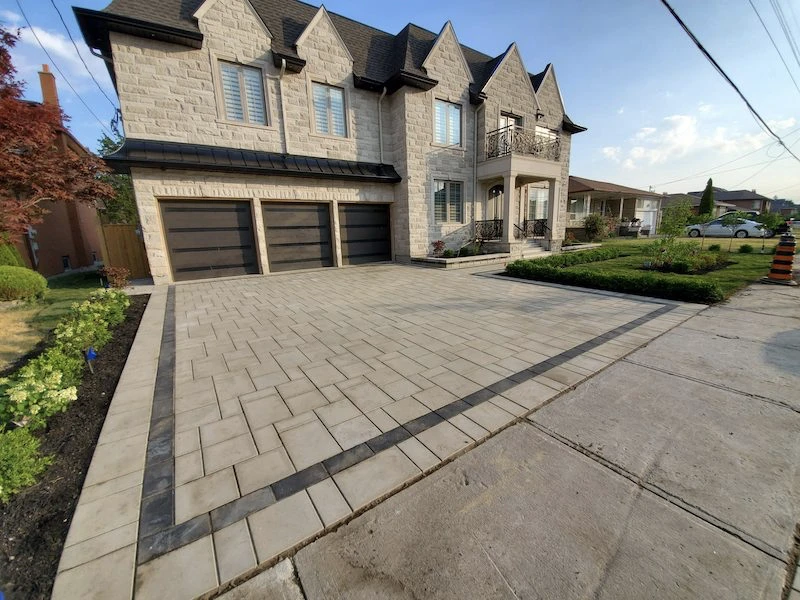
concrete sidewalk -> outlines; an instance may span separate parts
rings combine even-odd
[[[228,600],[251,598],[671,598],[800,598],[800,576],[795,575],[794,533],[800,514],[800,289],[754,285],[722,306],[707,309],[461,457],[224,596]]]

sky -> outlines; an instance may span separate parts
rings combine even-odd
[[[516,41],[529,72],[540,72],[547,63],[553,63],[569,117],[589,130],[572,137],[570,174],[660,192],[701,191],[711,176],[715,186],[730,189],[754,189],[765,196],[793,199],[800,204],[800,164],[757,124],[738,95],[713,68],[659,0],[561,0],[557,2],[522,0],[407,0],[403,2],[329,0],[326,9],[396,34],[410,21],[437,33],[449,18],[461,43],[495,57]],[[796,52],[800,41],[800,0],[670,0],[673,7],[767,123],[794,153],[800,156],[800,52],[795,55],[773,7],[778,5]],[[68,0],[17,0],[0,0],[0,24],[25,28],[12,55],[20,79],[27,82],[25,98],[41,100],[37,72],[46,62],[56,74],[61,104],[71,119],[69,126],[78,139],[93,151],[119,104],[103,61],[91,54],[82,39]],[[52,59],[47,58],[21,16],[24,11]],[[78,0],[78,7],[104,9],[107,0]],[[61,22],[56,7],[60,10],[67,27]],[[78,52],[66,33],[70,30]]]

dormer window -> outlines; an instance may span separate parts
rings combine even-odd
[[[344,90],[336,87],[313,82],[312,87],[315,129],[316,133],[341,137],[347,137],[345,102]]]
[[[225,111],[225,118],[230,121],[262,125],[267,125],[267,114],[264,87],[263,74],[260,68],[220,61],[221,85]]]

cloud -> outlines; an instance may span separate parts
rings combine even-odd
[[[786,119],[780,120],[768,120],[767,123],[774,131],[779,132],[787,130],[793,128],[797,124],[797,120],[792,117]]]
[[[710,104],[704,102],[700,102],[698,105],[698,112],[702,114],[708,114],[712,112],[714,107]]]
[[[625,106],[621,107],[617,110],[617,114],[620,115],[624,114],[625,110]]]
[[[643,127],[634,135],[634,139],[641,140],[646,138],[650,136],[658,130],[652,127]]]
[[[602,154],[607,158],[615,162],[620,162],[620,158],[621,148],[619,147],[612,147],[602,147]]]
[[[8,10],[0,10],[0,22],[5,24],[15,26],[19,24],[22,19],[21,15]]]

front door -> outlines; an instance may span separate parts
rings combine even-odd
[[[503,202],[504,200],[503,185],[495,185],[489,189],[484,213],[486,220],[499,220],[503,219]]]

